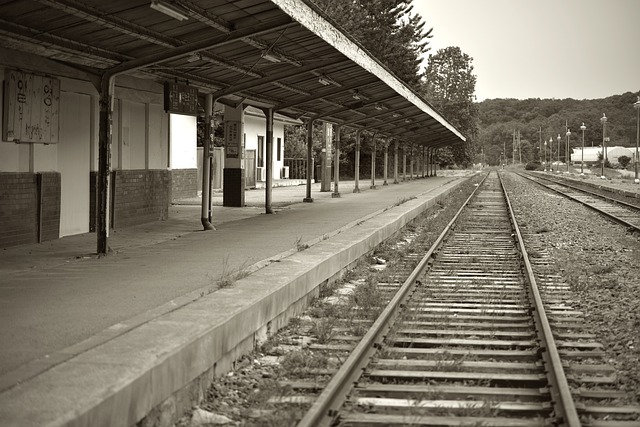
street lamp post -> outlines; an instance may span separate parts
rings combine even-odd
[[[559,167],[560,169],[560,144],[562,139],[560,135],[561,134],[558,134],[557,139],[558,144],[557,161],[557,173],[560,173]]]
[[[586,127],[583,122],[580,128],[582,132],[582,143],[581,162],[581,172],[580,176],[583,177],[584,177],[584,173],[583,169],[584,165],[584,133],[586,129]]]
[[[569,129],[568,128],[566,133],[567,139],[567,141],[565,153],[565,159],[567,167],[567,171],[565,172],[569,173],[569,169],[570,155],[569,151],[570,149],[570,139],[571,133]]]
[[[637,112],[637,136],[636,140],[635,159],[634,163],[635,177],[634,182],[639,185],[640,181],[638,174],[638,164],[639,156],[638,158],[639,153],[638,153],[640,141],[640,96],[638,96],[638,100],[633,105]]]
[[[544,152],[543,150],[544,158],[544,170],[546,173],[547,169],[547,165],[546,152],[547,142],[545,139],[544,144]]]
[[[603,112],[603,116],[600,120],[603,126],[603,141],[602,148],[603,146],[602,156],[601,177],[601,179],[606,179],[604,174],[604,170],[606,159],[606,125],[607,119],[605,114]]]

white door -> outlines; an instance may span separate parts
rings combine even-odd
[[[91,96],[65,92],[60,93],[60,136],[58,146],[58,165],[61,176],[61,201],[60,224],[60,237],[89,232],[89,218],[90,140],[90,122]]]

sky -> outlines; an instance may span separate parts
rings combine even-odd
[[[414,10],[421,15],[426,23],[425,28],[434,27],[430,54],[449,46],[456,46],[473,58],[474,73],[477,77],[476,90],[477,100],[500,98],[553,98],[596,99],[640,90],[640,0],[413,0]]]

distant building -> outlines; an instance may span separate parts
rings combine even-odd
[[[626,156],[633,160],[633,151],[629,148],[617,146],[607,147],[607,158],[611,164],[618,164],[618,158],[621,156]],[[598,156],[602,151],[602,147],[584,147],[584,160],[585,164],[593,164],[598,162]],[[572,148],[571,162],[575,164],[580,164],[582,157],[582,148]]]

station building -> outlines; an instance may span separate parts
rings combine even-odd
[[[308,0],[201,1],[137,0],[123,4],[95,0],[38,2],[31,0],[0,5],[4,23],[0,40],[0,75],[3,80],[0,131],[0,247],[44,241],[95,230],[99,253],[106,253],[109,230],[166,218],[169,204],[175,199],[203,194],[202,224],[210,229],[211,202],[205,177],[220,175],[226,206],[243,206],[243,190],[255,181],[265,180],[265,210],[270,213],[270,189],[274,180],[285,178],[283,123],[322,122],[335,127],[335,152],[339,154],[341,127],[374,134],[396,144],[420,147],[416,152],[431,157],[439,147],[465,142],[465,138],[424,99],[399,80]],[[225,146],[222,154],[210,143],[203,144],[201,161],[197,147],[197,114],[204,114],[207,141],[213,125],[213,105],[224,105]],[[214,159],[217,152],[222,158],[216,165],[203,159]],[[311,201],[309,172],[306,201]]]

